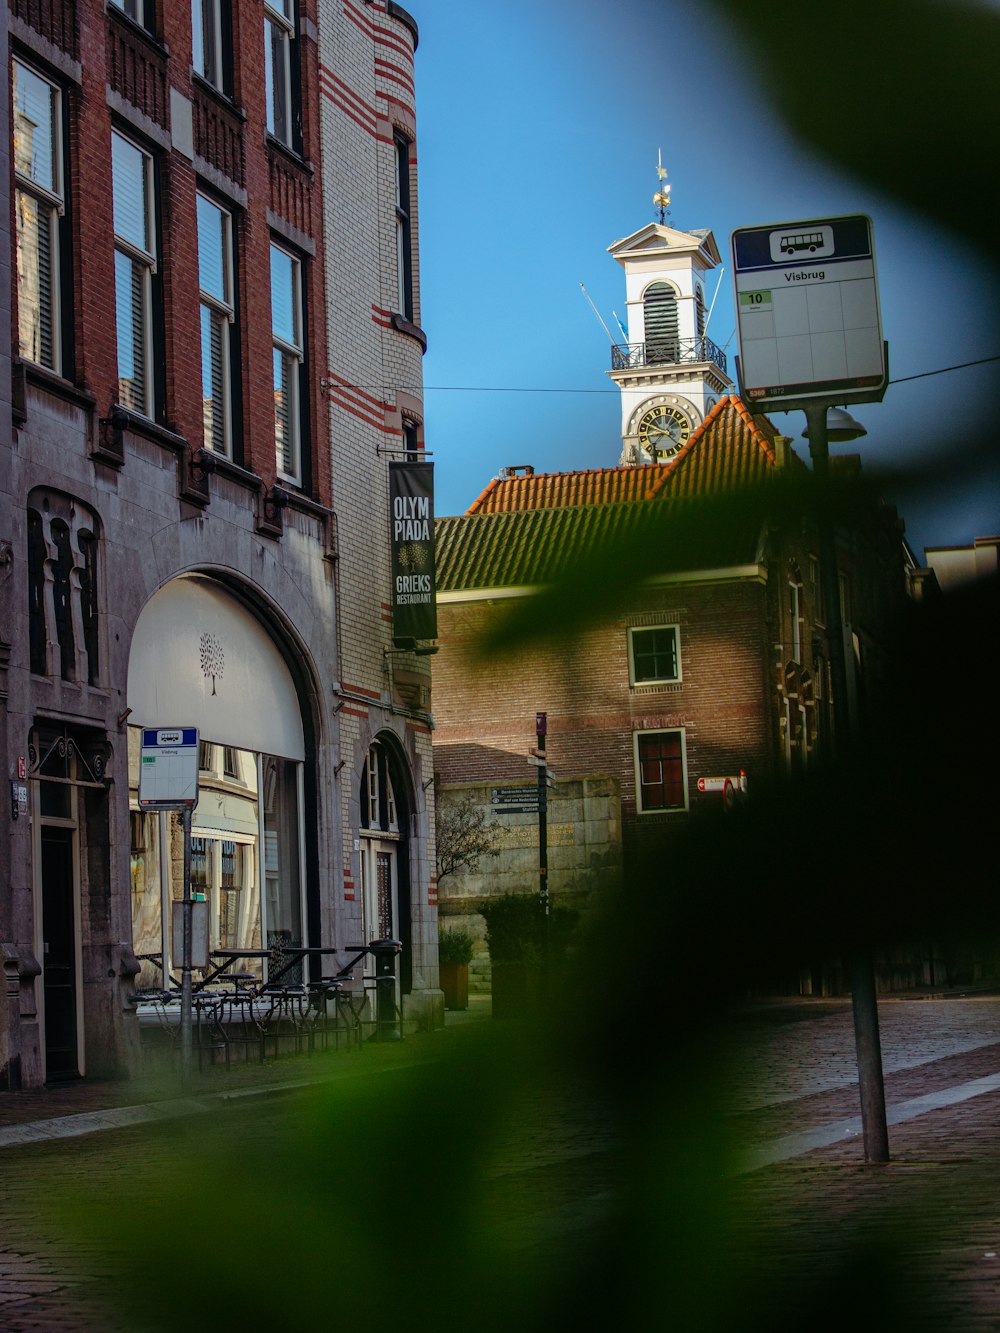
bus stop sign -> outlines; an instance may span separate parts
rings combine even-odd
[[[736,229],[732,236],[733,269],[740,352],[737,365],[742,396],[754,409],[789,410],[788,400],[879,401],[884,395],[888,375],[878,296],[872,223],[865,214]]]

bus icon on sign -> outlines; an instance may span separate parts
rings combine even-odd
[[[783,260],[797,257],[814,256],[818,258],[828,257],[834,254],[833,228],[824,224],[804,231],[791,231],[783,230],[775,231],[770,234],[770,249],[772,261],[779,262]]]

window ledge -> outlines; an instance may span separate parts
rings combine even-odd
[[[327,519],[332,515],[333,510],[299,491],[292,488],[286,484],[279,482],[275,484],[287,498],[286,502],[288,507],[318,518]]]
[[[123,428],[162,446],[177,454],[183,453],[189,446],[186,438],[148,418],[133,412],[117,403],[112,410],[114,415],[123,414],[126,419]]]
[[[245,110],[231,95],[213,84],[196,70],[192,68],[191,72],[192,82],[198,92],[210,97],[217,102],[226,110],[245,123],[247,118]]]
[[[157,56],[161,57],[166,62],[169,56],[169,47],[146,28],[128,15],[114,4],[106,3],[106,12],[108,16],[127,30],[143,40]]]
[[[396,330],[413,339],[420,345],[422,352],[427,352],[427,337],[423,330],[402,315],[394,312],[390,317],[392,327]]]
[[[20,373],[26,382],[65,401],[80,407],[83,411],[92,412],[96,409],[96,400],[93,395],[57,373],[20,357],[15,363],[15,374]]]
[[[676,694],[682,691],[682,681],[666,681],[661,683],[651,682],[644,682],[630,685],[630,693],[634,695],[644,695],[660,693]]]
[[[266,142],[268,148],[311,177],[315,174],[313,164],[302,156],[296,149],[282,141],[271,133],[266,132]]]
[[[212,459],[213,468],[215,472],[251,490],[259,491],[263,485],[261,478],[255,473],[236,463],[226,455],[209,450],[204,450],[205,455]]]

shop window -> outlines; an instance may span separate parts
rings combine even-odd
[[[198,806],[193,815],[191,850],[191,888],[204,895],[209,908],[210,948],[258,950],[300,946],[304,941],[301,860],[301,763],[232,746],[201,741]],[[183,841],[180,817],[172,813],[154,814],[137,810],[141,729],[130,726],[128,742],[132,836],[133,942],[138,955],[161,956],[163,925],[170,901],[181,898]],[[248,956],[239,968],[263,976],[262,961]],[[143,984],[159,985],[158,968],[144,969]],[[293,982],[298,974],[294,968],[284,978]]]
[[[202,374],[202,410],[205,447],[228,457],[232,457],[233,420],[234,350],[238,341],[234,334],[235,307],[233,292],[233,231],[231,214],[203,195],[198,194],[197,206]]]
[[[300,882],[300,810],[298,781],[301,765],[272,756],[264,756],[262,768],[263,782],[264,875],[266,902],[267,948],[274,950],[302,944],[303,926],[301,896],[298,890]],[[297,967],[285,975],[292,982],[301,980],[301,969]]]
[[[675,682],[681,679],[679,643],[679,631],[677,625],[665,625],[648,628],[634,628],[629,631],[629,659],[631,684],[636,685]]]
[[[637,809],[639,813],[681,810],[687,808],[686,760],[683,730],[635,732],[635,753]]]
[[[297,62],[296,51],[296,0],[265,0],[264,11],[266,122],[268,132],[281,143],[296,151],[300,151],[299,132]]]
[[[154,417],[154,280],[158,269],[154,201],[153,160],[150,154],[115,131],[112,135],[112,164],[115,249],[115,293],[118,375],[118,402],[127,408],[148,417]]]
[[[60,89],[16,58],[12,61],[13,83],[13,139],[18,320],[18,349],[22,357],[61,374],[63,364],[62,335],[70,325],[61,276],[65,211],[62,118],[62,97]]]
[[[98,540],[96,518],[87,507],[58,492],[38,490],[29,495],[28,528],[29,662],[32,673],[93,685],[99,684]]]
[[[273,389],[275,424],[276,468],[282,477],[297,484],[301,479],[301,394],[300,383],[304,359],[301,263],[297,258],[273,243],[270,250],[273,363]]]
[[[414,315],[413,277],[412,266],[411,186],[409,157],[411,143],[398,133],[394,138],[395,168],[396,251],[397,261],[397,310],[408,320],[412,322]]]
[[[228,96],[232,96],[232,57],[231,12],[229,0],[192,0],[192,44],[193,66],[196,72],[214,87]]]

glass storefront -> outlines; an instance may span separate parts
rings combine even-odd
[[[248,955],[235,963],[237,970],[263,976],[263,960],[252,953],[304,944],[301,861],[301,762],[202,739],[200,750],[199,799],[192,816],[191,891],[208,902],[210,950],[248,951]],[[137,805],[141,728],[129,727],[129,759],[133,946],[142,963],[139,988],[159,988],[165,984],[161,964],[178,979],[178,959],[170,959],[170,903],[183,897],[183,835],[179,813],[141,811]]]

